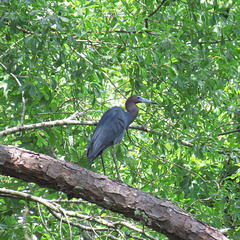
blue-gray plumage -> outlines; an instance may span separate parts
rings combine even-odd
[[[137,95],[133,95],[126,100],[125,106],[128,112],[126,112],[120,107],[113,107],[105,112],[98,124],[94,132],[88,147],[87,152],[87,156],[91,165],[95,159],[100,155],[102,156],[102,161],[104,173],[105,175],[105,169],[103,159],[103,153],[106,148],[112,145],[114,146],[114,151],[113,157],[117,172],[119,181],[120,177],[116,161],[115,148],[116,144],[121,142],[124,136],[125,131],[128,127],[136,118],[139,110],[136,104],[137,103],[145,102],[146,103],[156,104],[156,102],[151,101]]]

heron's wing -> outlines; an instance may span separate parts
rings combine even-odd
[[[114,107],[105,112],[98,124],[94,132],[88,147],[88,150],[87,155],[91,165],[94,159],[98,157],[107,147],[117,143],[121,142],[122,139],[124,135],[126,127],[126,124],[125,113],[123,109],[119,107]]]

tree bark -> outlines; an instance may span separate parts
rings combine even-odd
[[[88,201],[115,212],[120,213],[126,217],[131,218],[152,229],[167,236],[171,239],[178,240],[182,239],[207,240],[227,240],[228,238],[222,234],[219,230],[208,225],[194,218],[185,211],[168,200],[158,198],[152,195],[112,179],[76,165],[69,162],[58,160],[46,155],[36,153],[31,151],[10,146],[0,145],[0,173],[6,175],[18,178],[28,182],[33,182],[43,187],[50,188],[66,193],[69,198],[75,197],[78,198],[80,197]]]

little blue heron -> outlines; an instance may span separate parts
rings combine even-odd
[[[101,154],[101,156],[104,173],[106,176],[103,157],[103,153],[106,148],[113,145],[114,147],[113,154],[113,158],[115,165],[117,171],[118,179],[121,180],[116,161],[116,144],[121,142],[124,136],[126,130],[131,123],[135,120],[138,115],[139,109],[136,104],[144,102],[145,103],[158,104],[155,102],[149,100],[137,95],[133,95],[127,99],[125,105],[127,112],[126,112],[120,107],[113,107],[105,112],[98,124],[94,132],[88,147],[87,152],[87,156],[91,165],[95,159]]]

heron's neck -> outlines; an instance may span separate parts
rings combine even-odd
[[[128,115],[129,120],[129,124],[127,125],[129,125],[137,118],[139,109],[135,103],[131,102],[126,102],[126,108]]]

